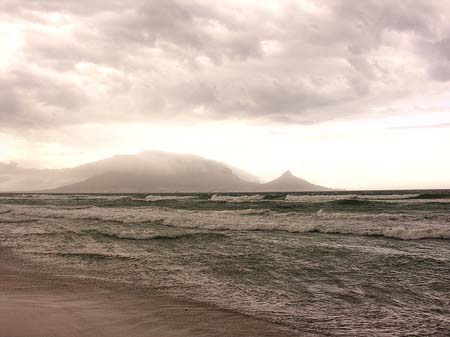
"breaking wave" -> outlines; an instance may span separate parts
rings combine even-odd
[[[411,199],[450,199],[450,193],[423,193],[425,194],[420,194],[416,196],[411,197]]]
[[[293,202],[312,203],[318,203],[331,202],[345,200],[352,200],[375,201],[399,201],[419,198],[421,196],[418,194],[388,194],[384,195],[378,194],[361,194],[363,195],[355,194],[330,194],[308,195],[295,195],[289,194],[285,196],[285,201]]]
[[[149,195],[144,198],[146,199],[141,199],[133,198],[133,200],[143,200],[151,202],[157,201],[176,200],[185,200],[194,199],[197,197],[193,196],[186,196],[168,195]]]
[[[295,195],[287,194],[284,200],[290,202],[312,203],[320,203],[341,200],[356,199],[356,195]]]
[[[17,205],[11,207],[10,215],[20,218],[54,218],[72,220],[93,220],[124,223],[122,224],[152,223],[170,227],[190,229],[243,231],[264,231],[277,230],[295,233],[312,232],[374,236],[381,236],[405,240],[428,239],[450,239],[450,216],[444,212],[431,215],[419,213],[409,214],[328,212],[321,210],[317,213],[277,212],[266,209],[227,210],[221,211],[198,211],[164,208],[160,207],[144,208],[106,208],[94,207],[87,209],[69,210]],[[125,231],[121,233],[104,232],[103,235],[112,235],[118,238],[126,238],[138,240],[157,239],[161,233],[142,232],[142,233]]]
[[[209,200],[211,201],[222,202],[240,203],[247,202],[252,202],[259,201],[264,199],[264,195],[257,194],[251,195],[225,195],[215,194],[211,196]]]

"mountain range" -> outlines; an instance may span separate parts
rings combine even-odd
[[[146,151],[136,155],[120,155],[67,169],[53,170],[25,169],[9,164],[0,164],[0,189],[4,191],[25,190],[30,191],[35,190],[54,193],[148,193],[203,192],[283,192],[306,191],[322,191],[330,189],[316,185],[295,176],[288,170],[275,180],[263,184],[258,182],[258,178],[246,172],[219,162],[192,155],[186,155],[155,151]]]

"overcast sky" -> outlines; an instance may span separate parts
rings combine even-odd
[[[126,0],[45,0],[35,1],[1,0],[0,8],[0,162],[14,161],[25,167],[67,167],[121,153],[134,153],[147,149],[154,149],[197,154],[238,166],[265,178],[274,177],[286,169],[317,184],[343,188],[383,188],[450,187],[450,0],[385,1],[381,0],[278,1],[270,0]]]

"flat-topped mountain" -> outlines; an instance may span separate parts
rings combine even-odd
[[[255,184],[242,179],[230,168],[222,163],[193,155],[185,155],[154,151],[148,151],[135,155],[121,155],[80,166],[73,170],[80,172],[90,172],[91,176],[85,180],[55,189],[52,192],[77,193],[134,193],[157,192],[202,192],[239,191],[252,189]]]
[[[110,158],[89,163],[68,169],[52,170],[25,169],[3,164],[0,168],[0,188],[5,191],[12,191],[16,190],[29,191],[37,190],[55,193],[148,193],[203,192],[220,192],[319,191],[328,189],[310,183],[294,176],[288,171],[278,178],[270,182],[263,184],[257,183],[258,179],[249,173],[216,161],[206,159],[198,156],[178,154],[156,151],[146,151],[135,155],[118,155]]]

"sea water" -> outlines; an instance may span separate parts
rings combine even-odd
[[[450,336],[450,191],[385,191],[381,192],[357,192],[242,194],[178,194],[150,195],[0,194],[0,244],[11,249],[22,258],[31,260],[45,268],[70,277],[100,279],[143,287],[175,297],[209,304],[291,327],[294,331],[337,336]]]

